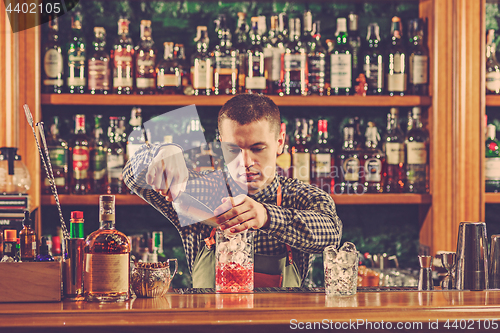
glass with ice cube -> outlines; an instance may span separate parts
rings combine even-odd
[[[216,279],[215,284],[217,293],[249,293],[253,292],[254,286],[254,230],[246,230],[237,234],[233,234],[218,229],[216,235]]]
[[[350,242],[345,242],[339,250],[333,244],[324,249],[323,256],[324,268],[325,290],[326,295],[347,296],[356,294],[357,289],[358,269],[358,257],[356,248],[354,244]]]

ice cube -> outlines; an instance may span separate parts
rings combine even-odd
[[[356,247],[353,243],[349,242],[345,242],[339,250],[339,251],[350,252],[357,252]]]
[[[228,264],[230,262],[231,256],[230,254],[226,252],[227,253],[220,253],[219,257],[218,259],[219,263]]]
[[[245,259],[247,258],[247,254],[246,254],[243,252],[235,252],[232,257],[232,261],[237,264],[241,264],[241,265],[245,263]]]

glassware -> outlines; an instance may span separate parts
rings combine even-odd
[[[331,245],[325,248],[323,254],[325,289],[326,295],[339,296],[344,296],[355,295],[357,291],[358,271],[358,256],[356,248],[354,244],[350,242],[345,242],[341,248],[337,250],[335,246]]]
[[[21,156],[17,154],[17,148],[11,147],[0,147],[0,193],[15,194],[22,194],[27,193],[31,186],[31,179],[27,167],[21,160]]]
[[[254,230],[245,230],[244,232],[236,234],[231,234],[218,229],[216,235],[216,271],[215,284],[217,293],[252,293],[254,288]]]
[[[443,252],[441,253],[440,254],[443,267],[447,270],[447,274],[443,280],[441,282],[441,286],[443,290],[448,289],[455,289],[455,279],[456,257],[456,253],[454,252]]]
[[[433,290],[432,267],[432,256],[419,255],[418,257],[420,266],[418,285],[418,290]]]
[[[170,287],[171,282],[178,269],[178,264],[177,259],[168,259],[163,263],[157,264],[152,267],[150,266],[134,267],[131,272],[131,285],[133,290],[137,297],[146,297],[148,298],[161,297],[165,295]],[[175,268],[172,274],[170,272],[170,262],[175,262]]]

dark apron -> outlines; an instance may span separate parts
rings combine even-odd
[[[296,264],[293,259],[292,251],[290,246],[286,244],[287,251],[283,254],[275,255],[254,254],[254,288],[271,287],[301,287],[301,277]],[[193,288],[215,288],[215,270],[216,262],[214,241],[215,229],[213,229],[209,238],[205,239],[205,244],[199,244],[200,249],[197,254],[193,267],[192,274]],[[282,197],[280,184],[277,191],[277,206],[281,206]]]

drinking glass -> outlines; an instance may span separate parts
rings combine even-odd
[[[333,244],[324,249],[323,258],[324,263],[325,291],[326,295],[344,296],[355,295],[357,291],[358,261],[356,246],[350,242],[345,242],[341,248],[337,250]]]

